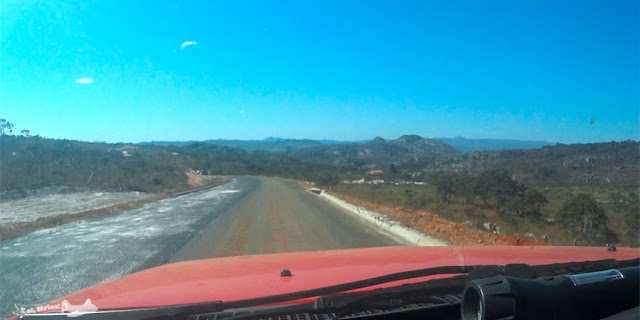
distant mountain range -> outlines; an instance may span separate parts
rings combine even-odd
[[[479,151],[504,150],[531,149],[537,149],[546,146],[553,145],[554,143],[543,141],[516,140],[502,139],[469,139],[461,137],[456,137],[454,138],[434,138],[437,140],[445,142],[451,145],[460,151],[464,152]]]
[[[91,143],[78,141],[4,135],[0,141],[0,162],[4,166],[0,173],[0,192],[62,185],[70,187],[79,187],[156,192],[179,189],[187,184],[185,173],[192,170],[217,175],[272,175],[313,181],[330,180],[362,176],[368,169],[382,169],[387,174],[405,177],[426,176],[433,172],[444,170],[477,174],[489,169],[507,169],[521,181],[540,186],[569,185],[638,186],[638,141],[631,141],[568,145],[556,144],[537,149],[461,152],[448,143],[434,139],[426,139],[416,135],[406,135],[394,140],[386,140],[379,137],[366,142],[345,142],[321,140],[295,140],[272,138],[262,141],[215,140],[207,142],[156,142],[145,145]],[[467,143],[466,139],[452,139]],[[261,151],[249,152],[242,149]]]
[[[302,139],[288,139],[282,138],[270,137],[263,140],[225,140],[221,139],[201,141],[155,141],[138,143],[141,145],[182,146],[198,142],[212,143],[214,144],[236,148],[251,152],[255,151],[276,152],[291,152],[314,147],[333,145],[345,145],[364,144],[378,140],[383,138],[377,138],[373,140],[355,141],[322,140]],[[505,139],[469,139],[461,137],[454,138],[442,138],[428,139],[445,142],[459,151],[464,152],[479,151],[502,150],[531,149],[543,148],[542,147],[554,144],[544,141],[511,140]]]
[[[312,147],[326,145],[333,145],[357,143],[363,143],[367,141],[354,142],[346,141],[324,140],[298,139],[287,139],[271,137],[263,140],[221,140],[223,139],[200,141],[153,141],[140,143],[140,145],[182,146],[199,142],[210,143],[244,150],[250,152],[258,151],[273,152],[289,152]]]
[[[438,156],[445,156],[459,154],[460,152],[450,145],[441,141],[430,139],[425,139],[416,135],[406,135],[394,140],[387,141],[379,136],[366,143],[355,143],[335,145],[325,145],[302,149],[292,152],[291,155],[304,161],[314,162],[335,165],[343,165],[359,167],[369,165],[388,165],[392,163],[398,163],[415,162]]]

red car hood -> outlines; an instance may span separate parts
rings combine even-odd
[[[448,265],[466,265],[523,263],[534,265],[591,260],[611,259],[626,260],[640,257],[640,249],[620,248],[616,251],[609,251],[605,248],[565,247],[384,247],[380,248],[358,249],[229,257],[181,262],[156,267],[126,276],[121,279],[105,282],[52,301],[47,308],[49,312],[57,312],[56,307],[65,304],[82,305],[88,297],[99,310],[149,307],[203,302],[216,300],[229,301],[292,292],[337,284],[409,270]],[[280,277],[282,269],[290,269],[293,277]],[[389,286],[426,279],[421,278],[385,284]]]

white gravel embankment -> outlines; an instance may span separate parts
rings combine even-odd
[[[419,246],[449,246],[450,244],[444,241],[425,234],[417,230],[412,229],[402,225],[400,221],[392,217],[360,207],[331,195],[323,191],[319,195],[327,200],[344,209],[356,216],[375,226],[379,231],[394,238],[399,239],[412,245]]]
[[[92,191],[84,190],[86,191],[64,193],[48,192],[17,199],[9,199],[0,201],[0,225],[34,221],[43,218],[101,208],[120,203],[141,199],[152,196],[152,194],[137,192],[118,192]]]

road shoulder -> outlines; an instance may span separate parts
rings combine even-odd
[[[405,226],[397,219],[393,217],[376,212],[367,209],[350,203],[330,194],[325,191],[321,191],[318,196],[324,199],[343,209],[349,213],[361,219],[374,226],[380,232],[393,238],[412,245],[419,246],[450,246],[448,242],[425,234],[417,230]]]

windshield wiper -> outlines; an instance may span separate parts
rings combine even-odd
[[[530,266],[522,264],[512,264],[504,266],[493,265],[447,266],[428,268],[395,273],[341,284],[307,290],[269,296],[225,302],[219,301],[171,306],[100,311],[96,312],[71,314],[76,319],[121,319],[125,318],[138,319],[182,319],[191,315],[214,313],[226,310],[252,307],[298,300],[308,298],[335,295],[347,291],[365,288],[397,281],[437,275],[466,275],[474,271],[474,276],[468,277],[464,280],[495,275],[515,275],[526,277],[553,275],[553,273],[567,274],[579,272],[585,272],[625,266],[636,266],[640,263],[640,259],[620,261],[610,259],[606,260],[562,263],[538,266]],[[51,319],[66,318],[70,313],[58,313],[56,314],[33,314],[20,316],[19,319],[40,319],[44,317]],[[458,286],[454,286],[457,291],[460,295],[462,291]],[[277,312],[277,307],[264,312]],[[373,290],[362,294],[377,292]]]

